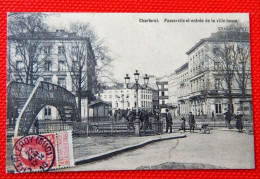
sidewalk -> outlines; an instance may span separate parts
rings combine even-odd
[[[75,162],[76,165],[91,162],[97,160],[103,159],[117,154],[138,148],[154,142],[170,139],[181,138],[183,138],[187,136],[180,133],[172,133],[170,134],[166,134],[150,136],[143,136],[139,137],[131,136],[117,136],[111,137],[113,136],[101,137],[96,136],[94,137],[78,137],[73,139],[73,143],[74,147],[73,146]]]
[[[180,133],[174,132],[175,133],[158,135],[148,136],[142,136],[138,137],[132,136],[93,136],[89,137],[85,136],[79,137],[73,137],[73,148],[75,163],[75,165],[83,164],[97,160],[100,160],[114,155],[141,147],[154,142],[164,140],[178,138],[183,138],[187,136]],[[10,171],[14,170],[11,160],[11,153],[12,149],[11,145],[11,141],[7,141],[7,170]]]

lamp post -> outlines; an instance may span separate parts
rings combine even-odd
[[[138,91],[140,86],[139,81],[139,76],[140,74],[137,69],[136,72],[134,74],[135,80],[134,87],[136,91],[136,110],[135,127],[135,135],[139,136],[140,134],[140,122],[138,110]],[[127,73],[125,79],[126,87],[129,88],[130,80],[130,78],[128,74]],[[147,74],[145,74],[144,78],[143,76],[144,82],[145,87],[147,87],[149,80],[149,78]]]

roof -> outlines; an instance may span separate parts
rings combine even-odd
[[[198,43],[197,43],[188,51],[185,53],[188,55],[194,51],[194,50],[205,42],[249,42],[249,33],[247,32],[229,31],[220,31],[218,32],[210,34],[212,35],[208,38],[201,39]]]
[[[102,103],[108,106],[112,106],[112,103],[101,100],[96,100],[98,101],[93,101],[92,103],[88,105],[89,107],[94,106],[100,103]]]
[[[33,39],[38,40],[87,40],[90,38],[86,37],[77,36],[76,33],[72,32],[73,33],[67,32],[64,30],[57,30],[54,32],[43,31],[41,32],[36,32],[30,33],[30,32],[18,34],[19,35],[12,35],[8,36],[8,40],[22,39],[24,40],[28,39],[33,40]]]
[[[188,68],[188,62],[186,62],[186,63],[182,65],[182,66],[175,70],[176,74]]]

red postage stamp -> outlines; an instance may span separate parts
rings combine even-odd
[[[13,151],[12,160],[16,173],[24,173],[42,171],[48,171],[54,169],[62,168],[67,167],[74,166],[73,150],[72,145],[72,135],[71,131],[63,131],[65,132],[51,133],[52,134],[33,135],[21,137],[13,137]]]

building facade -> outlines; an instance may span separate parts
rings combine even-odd
[[[223,38],[222,32],[212,34],[211,38],[206,38],[201,40],[186,53],[188,56],[188,62],[176,70],[175,70],[178,87],[177,94],[180,115],[186,115],[190,112],[197,116],[210,118],[212,115],[221,117],[229,109],[235,113],[239,110],[245,115],[250,116],[252,111],[251,81],[250,50],[248,58],[241,65],[241,59],[237,57],[248,49],[249,45],[249,34],[244,34],[242,38],[238,39],[238,35],[227,38]],[[244,94],[242,93],[241,84],[240,86],[241,81],[245,81],[244,86],[246,86]],[[231,82],[227,83],[227,75],[232,74]],[[247,74],[246,79],[241,79],[241,74]],[[232,98],[232,105],[230,105],[230,98]],[[228,84],[230,84],[230,88],[228,88]]]
[[[171,74],[168,77],[169,93],[169,97],[168,104],[170,111],[173,117],[174,116],[178,116],[179,112],[178,107],[177,89],[178,91],[177,76],[175,72]]]
[[[177,97],[178,103],[179,115],[187,115],[190,111],[190,103],[189,99],[190,93],[190,79],[188,67],[188,63],[186,63],[177,69],[175,71],[177,83]]]
[[[120,86],[116,86],[105,89],[104,90],[100,92],[100,97],[103,101],[110,102],[112,105],[112,111],[114,114],[115,110],[122,109],[126,110],[127,109],[132,110],[136,108],[136,94],[135,89],[129,89],[124,85],[118,85]],[[151,111],[153,108],[153,89],[148,87],[149,88],[145,88],[141,87],[138,92],[138,107],[148,111]]]
[[[96,85],[95,70],[96,63],[94,54],[89,39],[77,36],[76,33],[69,33],[62,30],[58,30],[55,32],[36,32],[33,34],[24,34],[16,36],[8,36],[8,81],[16,81],[31,84],[35,84],[40,77],[44,79],[44,81],[56,84],[64,88],[73,93],[77,96],[77,88],[76,81],[77,75],[74,74],[79,69],[77,62],[72,60],[73,53],[84,44],[85,56],[87,55],[86,64],[82,69],[82,74],[84,74],[84,79],[83,83],[88,87],[81,93],[88,94],[92,94],[96,93]],[[60,119],[59,113],[54,106],[45,106],[38,115],[38,119]],[[89,95],[83,95],[81,101],[81,114],[82,118],[86,118],[88,114]]]
[[[168,82],[168,77],[166,76],[163,77],[157,80],[158,91],[159,97],[159,106],[161,110],[161,112],[165,112],[165,109],[169,107],[168,104],[169,97]]]

